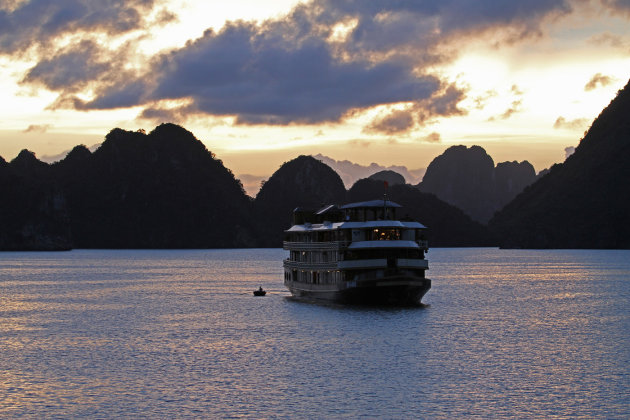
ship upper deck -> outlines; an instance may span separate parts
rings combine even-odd
[[[328,231],[342,229],[361,229],[384,228],[418,229],[426,229],[426,226],[418,222],[412,221],[382,220],[373,220],[375,221],[357,222],[350,221],[346,222],[326,223],[321,223],[315,224],[307,223],[296,225],[294,225],[289,229],[285,232],[298,232],[321,231]]]
[[[287,231],[305,231],[322,230],[353,229],[391,227],[389,228],[425,229],[426,227],[419,222],[408,220],[399,220],[396,213],[403,206],[385,198],[381,199],[350,203],[340,206],[332,204],[324,206],[315,212],[299,207],[293,211],[293,227]]]

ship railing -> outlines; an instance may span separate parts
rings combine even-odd
[[[347,247],[350,242],[346,241],[336,241],[314,242],[283,241],[283,249],[288,250],[338,250]]]
[[[285,259],[284,262],[284,267],[290,269],[313,270],[335,270],[339,267],[337,262],[302,262]]]
[[[341,250],[347,248],[352,241],[333,241],[313,242],[291,241],[283,241],[283,249],[288,250],[294,250],[298,251],[305,250]],[[420,248],[426,250],[429,248],[427,240],[417,240],[416,242]]]
[[[360,269],[381,268],[385,268],[389,266],[388,259],[384,258],[378,259],[366,259],[348,260],[340,261],[338,265],[340,269]],[[396,258],[394,267],[403,268],[428,269],[428,261],[425,259],[414,259]]]

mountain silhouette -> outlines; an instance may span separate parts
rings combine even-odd
[[[495,211],[503,207],[514,198],[529,185],[535,181],[537,177],[534,167],[527,161],[518,162],[514,161],[511,162],[502,162],[497,164],[494,170],[494,205]]]
[[[148,134],[115,129],[108,134],[100,147],[93,154],[85,146],[77,146],[61,161],[52,166],[53,173],[65,192],[71,214],[71,224],[75,248],[207,248],[248,246],[254,241],[250,201],[233,175],[192,133],[174,124],[162,124]]]
[[[394,171],[390,170],[385,170],[372,174],[367,178],[370,179],[385,182],[392,186],[406,183],[405,178],[400,174]]]
[[[282,246],[283,231],[291,226],[293,210],[298,207],[317,209],[326,204],[342,203],[345,199],[346,192],[343,182],[340,177],[335,171],[325,164],[311,156],[302,155],[297,158],[283,164],[262,186],[254,201],[255,216],[259,221],[259,228],[260,242],[262,246],[275,247]]]
[[[574,152],[564,163],[552,166],[548,173],[527,188],[493,217],[489,226],[499,236],[501,247],[536,248],[630,248],[630,164],[630,85],[630,81],[599,115]]]
[[[421,191],[434,194],[439,198],[461,209],[475,220],[486,224],[494,213],[513,198],[526,186],[534,182],[536,176],[533,166],[528,162],[508,162],[500,163],[495,167],[493,160],[481,146],[468,147],[461,145],[449,147],[442,155],[435,158],[429,165],[422,181],[417,187]]]
[[[38,160],[32,152],[23,149],[14,160],[8,163],[0,157],[0,195],[2,202],[0,209],[0,250],[66,250],[72,248],[72,242],[67,205],[63,194],[56,183],[51,177],[51,170],[48,165]]]
[[[384,194],[383,175],[390,185],[388,197],[404,206],[409,216],[427,225],[432,246],[493,246],[497,237],[503,247],[630,248],[630,199],[627,186],[630,181],[630,167],[627,163],[630,152],[630,88],[626,86],[596,120],[575,151],[563,164],[557,164],[537,178],[529,162],[505,162],[494,165],[492,158],[479,146],[453,146],[432,161],[419,188],[403,184],[395,185],[400,179],[394,174],[386,173],[358,181],[347,192],[339,175],[327,165],[310,156],[301,156],[281,166],[264,184],[254,200],[244,193],[241,183],[192,133],[175,124],[162,124],[149,133],[115,129],[108,133],[100,147],[93,152],[84,146],[75,146],[63,160],[51,165],[38,160],[33,153],[25,150],[9,163],[0,157],[0,250],[16,250],[90,248],[173,248],[278,247],[282,242],[283,231],[291,225],[293,209],[297,206],[316,209],[325,204],[369,200]],[[491,231],[472,219],[483,220],[517,193],[515,198],[493,217],[490,223]]]

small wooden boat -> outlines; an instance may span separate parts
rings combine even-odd
[[[253,291],[254,296],[264,296],[266,295],[266,291],[261,288],[263,287],[259,287],[259,289]]]

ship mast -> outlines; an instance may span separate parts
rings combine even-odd
[[[386,204],[387,200],[387,194],[388,182],[386,181],[384,181],[384,186],[383,205],[383,220],[387,220],[387,208]]]

